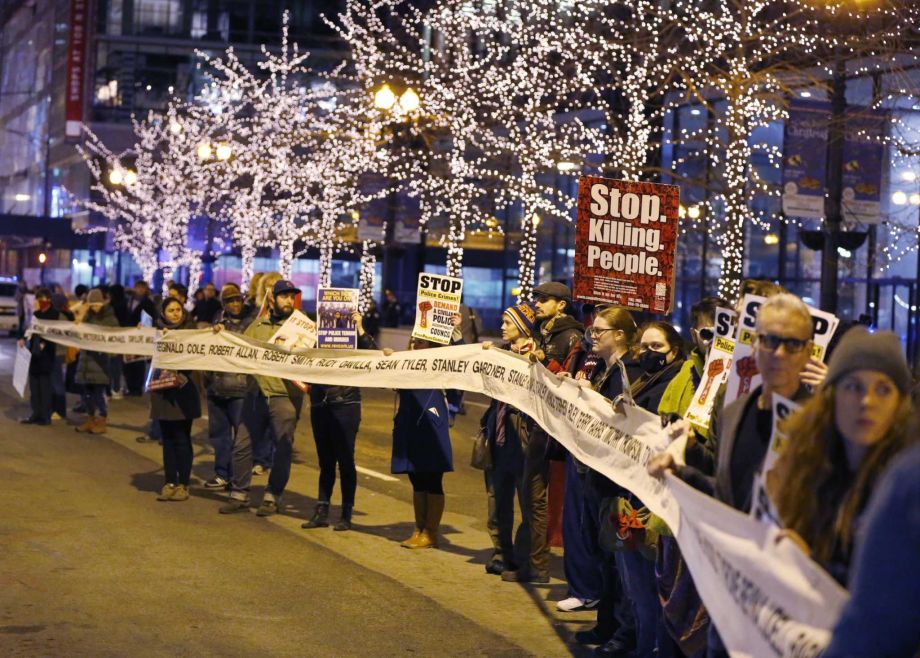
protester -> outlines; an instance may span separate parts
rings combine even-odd
[[[67,371],[72,370],[71,381],[75,375],[75,363],[72,369],[69,364],[76,361],[77,350],[58,345],[55,349],[54,363],[51,374],[52,394],[52,420],[62,420],[67,418],[67,402],[66,398],[67,388]],[[75,318],[69,307],[68,300],[65,294],[53,292],[51,296],[52,309],[58,312],[58,320],[73,322]]]
[[[124,287],[119,284],[109,286],[108,300],[120,327],[135,326],[130,323],[131,318]],[[111,399],[122,399],[124,392],[122,384],[124,364],[124,355],[114,353],[110,358],[110,379],[109,390]]]
[[[601,577],[600,599],[597,605],[596,625],[592,629],[576,632],[575,639],[582,644],[598,644],[595,655],[606,656],[627,655],[635,646],[635,615],[616,565],[616,556],[612,542],[606,540],[617,532],[610,519],[610,514],[624,490],[597,471],[588,469],[585,475],[584,512],[585,531],[588,536],[596,538],[598,563]],[[600,361],[587,378],[591,388],[610,400],[616,400],[626,393],[631,382],[639,379],[642,372],[633,352],[638,332],[635,321],[629,312],[619,307],[607,306],[597,311],[590,333],[592,352]]]
[[[385,327],[394,328],[398,327],[401,321],[402,309],[394,292],[390,289],[384,290],[384,299],[381,308],[382,325]]]
[[[546,454],[549,437],[543,429],[535,425],[528,442],[524,447],[525,455],[524,479],[530,526],[531,553],[527,564],[516,570],[507,570],[502,573],[502,580],[510,582],[526,582],[549,583],[549,573],[548,514],[548,474],[549,470]],[[583,329],[580,323],[569,314],[572,308],[571,291],[563,283],[547,282],[534,288],[534,294],[539,330],[535,332],[535,349],[528,355],[554,372],[559,372],[571,350],[580,344],[583,334]]]
[[[272,434],[272,425],[269,421],[266,410],[261,404],[253,407],[247,406],[247,413],[252,419],[253,426],[262,429],[251,437],[251,445],[253,465],[251,473],[255,476],[263,476],[271,469],[274,458],[275,440]],[[258,279],[258,288],[256,292],[254,310],[252,314],[252,318],[262,318],[270,313],[272,304],[271,297],[272,287],[279,281],[283,280],[282,275],[277,272],[261,273]]]
[[[533,420],[512,406],[493,399],[480,421],[480,427],[487,437],[491,458],[491,468],[485,470],[484,474],[488,503],[488,527],[493,546],[493,553],[485,568],[488,574],[500,575],[506,570],[515,570],[529,558],[529,519],[524,486],[524,457],[523,446],[528,443],[535,424]],[[516,354],[527,355],[535,348],[533,333],[536,321],[537,307],[528,301],[506,309],[502,317],[501,333],[506,349]],[[514,532],[514,502],[517,498],[521,519],[517,532]],[[484,349],[490,349],[494,343],[487,341],[482,344]]]
[[[244,403],[249,386],[249,379],[244,373],[206,372],[205,379],[207,398],[209,439],[215,452],[214,467],[216,475],[205,483],[207,489],[227,489],[231,480],[235,476],[238,490],[248,489],[251,476],[251,468],[246,468],[243,474],[233,467],[233,450],[243,417]],[[251,317],[244,316],[242,295],[237,287],[227,284],[221,290],[220,299],[223,311],[214,319],[222,328],[235,333],[243,333],[252,321]]]
[[[261,291],[261,280],[264,275],[262,272],[255,272],[249,280],[248,287],[244,301],[244,314],[248,316],[257,314],[260,307],[259,295]]]
[[[107,431],[107,406],[105,391],[110,382],[109,375],[110,354],[83,349],[78,358],[75,381],[83,387],[82,401],[88,417],[82,424],[76,427],[76,431],[101,434]],[[102,291],[98,288],[93,288],[87,295],[87,309],[82,319],[82,324],[87,324],[114,327],[118,324],[113,309],[105,301]]]
[[[357,483],[357,473],[355,463],[355,450],[356,438],[361,419],[361,388],[348,386],[330,386],[313,384],[310,388],[311,424],[320,467],[319,488],[316,507],[310,520],[301,525],[306,529],[328,526],[328,517],[336,476],[336,465],[338,465],[341,487],[342,504],[339,522],[333,528],[338,531],[351,530]],[[360,313],[354,313],[352,317],[357,333],[358,349],[370,349],[376,346],[372,338],[365,332]]]
[[[168,296],[177,299],[184,306],[186,306],[188,299],[188,288],[183,284],[176,282],[171,282],[168,287]]]
[[[411,537],[400,543],[402,547],[413,549],[439,548],[438,533],[445,505],[443,473],[453,471],[452,452],[449,433],[446,398],[443,390],[433,389],[400,389],[398,393],[399,405],[394,421],[391,472],[395,474],[407,473],[413,488],[413,505],[415,516],[415,528]],[[410,350],[426,349],[435,345],[423,339],[411,338],[409,345]],[[453,333],[460,343],[459,316]]]
[[[801,299],[789,293],[781,293],[768,298],[759,309],[755,325],[754,356],[763,383],[750,393],[744,394],[721,410],[716,408],[710,425],[712,441],[704,444],[696,440],[691,431],[685,453],[686,466],[676,467],[672,456],[665,452],[649,461],[649,472],[658,475],[669,469],[693,486],[744,512],[750,511],[754,478],[764,460],[772,432],[772,395],[776,393],[794,401],[802,401],[810,395],[809,389],[802,381],[802,374],[809,362],[812,348],[813,325],[810,312]],[[723,656],[727,653],[715,627],[711,624],[708,639],[708,656]]]
[[[220,301],[217,296],[217,290],[213,283],[208,282],[202,290],[202,299],[195,304],[192,315],[199,328],[211,325],[222,310],[222,306]]]
[[[54,407],[53,400],[52,374],[54,369],[57,349],[55,343],[45,340],[41,335],[33,334],[28,341],[31,358],[29,365],[29,383],[31,415],[19,422],[26,424],[49,425]],[[51,294],[47,288],[39,288],[35,293],[35,309],[32,317],[42,320],[59,320],[61,316],[60,312],[52,307]],[[25,340],[20,339],[19,343],[20,347],[25,347]]]
[[[889,332],[870,333],[861,326],[846,332],[831,358],[824,388],[786,420],[783,429],[790,440],[767,478],[767,489],[787,534],[792,536],[833,576],[845,586],[858,521],[880,474],[895,456],[916,440],[915,410],[910,396],[911,376],[898,336]]]
[[[881,477],[864,513],[859,519],[854,556],[849,574],[850,597],[837,621],[830,644],[822,655],[823,658],[914,658],[920,654],[920,562],[917,558],[920,552],[920,443],[914,440],[913,445],[902,452]]]
[[[162,448],[165,484],[157,498],[158,501],[186,501],[189,497],[189,486],[193,457],[191,434],[193,420],[201,416],[201,410],[199,390],[195,382],[197,374],[185,371],[166,373],[160,370],[160,377],[170,377],[168,387],[150,390],[150,418],[158,422],[162,436]],[[183,304],[177,298],[167,298],[163,303],[158,325],[165,331],[196,328]]]
[[[237,444],[234,448],[234,473],[240,468],[252,468],[251,462],[254,457],[246,458],[246,448],[255,436],[265,436],[270,426],[272,431],[270,436],[275,444],[274,459],[262,502],[257,512],[259,516],[270,516],[280,511],[282,497],[290,475],[295,430],[301,414],[304,396],[303,391],[290,381],[262,375],[256,375],[257,392],[248,394],[246,404],[252,424],[242,423],[237,439]],[[275,283],[265,301],[270,312],[254,320],[243,333],[250,338],[267,342],[293,313],[295,300],[300,291],[290,280],[281,280]],[[232,513],[249,509],[249,487],[242,491],[232,485],[230,500],[219,510],[223,513]]]
[[[375,300],[370,299],[362,319],[362,324],[365,331],[374,342],[375,346],[379,342],[379,338],[381,322],[381,315],[379,311]]]

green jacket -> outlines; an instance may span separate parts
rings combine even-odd
[[[697,383],[701,380],[705,363],[705,357],[694,347],[678,374],[670,382],[661,399],[658,409],[658,414],[664,416],[674,414],[682,418],[684,417],[691,403],[697,387]],[[708,430],[694,425],[695,431],[704,438],[708,438]]]
[[[267,397],[303,397],[303,392],[292,383],[280,378],[257,375],[253,376],[261,392]],[[267,314],[252,322],[244,332],[245,336],[268,343],[271,337],[282,325],[284,321],[273,322],[271,314]]]

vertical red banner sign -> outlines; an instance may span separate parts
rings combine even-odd
[[[70,21],[70,28],[68,44],[68,56],[66,76],[65,125],[65,136],[68,141],[78,141],[81,135],[81,128],[84,117],[84,100],[88,22],[88,0],[71,0]]]
[[[672,310],[676,270],[675,266],[678,232],[679,188],[673,185],[617,180],[588,175],[579,180],[576,236],[574,297],[579,300],[614,304],[630,309],[668,315]]]

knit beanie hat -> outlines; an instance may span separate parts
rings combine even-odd
[[[510,307],[504,312],[524,336],[531,337],[536,321],[536,306],[531,302],[523,302],[525,303]]]
[[[220,296],[220,300],[222,304],[234,299],[242,299],[242,294],[239,288],[235,284],[227,283],[221,289]]]
[[[837,384],[845,375],[857,370],[870,370],[883,373],[891,378],[901,392],[905,394],[909,393],[912,383],[912,377],[899,339],[894,333],[887,331],[869,332],[865,327],[860,326],[847,330],[830,356],[825,386]]]
[[[101,290],[97,288],[92,288],[89,292],[86,300],[88,304],[100,303],[104,303],[105,299],[103,294]]]

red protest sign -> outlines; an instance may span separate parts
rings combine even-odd
[[[678,230],[679,187],[670,185],[617,180],[588,175],[579,181],[575,261],[575,299],[600,303],[611,303],[631,309],[663,314],[670,314],[673,301],[676,253]]]

